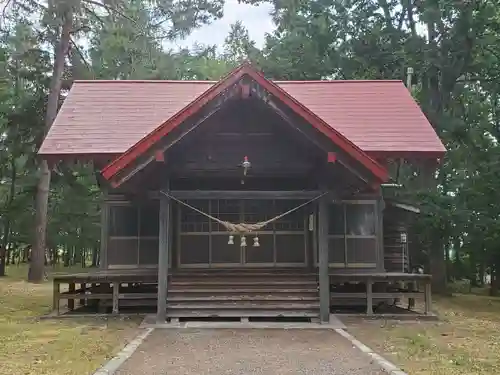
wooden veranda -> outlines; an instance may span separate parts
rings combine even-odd
[[[236,317],[244,319],[252,318],[273,317],[318,318],[319,302],[317,270],[310,272],[299,272],[295,269],[283,269],[271,272],[267,269],[249,269],[236,271],[216,269],[198,269],[186,271],[181,270],[171,273],[167,279],[170,285],[166,303],[167,316],[172,319],[196,317]],[[83,314],[131,312],[130,307],[156,308],[158,295],[158,270],[154,269],[133,270],[97,270],[92,272],[54,275],[53,283],[54,287],[53,310],[56,315],[61,314],[60,301],[67,300],[67,312]],[[350,299],[366,306],[366,316],[374,316],[373,306],[381,302],[398,300],[407,302],[409,315],[412,300],[423,300],[425,305],[424,315],[431,315],[432,304],[429,275],[404,273],[375,273],[353,274],[331,272],[328,277],[332,285],[345,282],[355,282],[358,286],[357,291],[349,292],[332,290],[329,297],[331,306],[343,305],[346,299]],[[142,312],[146,310],[131,310]]]

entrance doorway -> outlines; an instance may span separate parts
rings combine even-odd
[[[301,267],[307,264],[307,224],[308,213],[307,208],[302,208],[271,223],[255,234],[251,233],[245,236],[247,246],[241,246],[242,237],[235,235],[233,244],[229,244],[229,234],[223,226],[201,214],[186,207],[177,206],[178,231],[177,252],[177,267],[197,267],[202,268],[235,267]],[[233,199],[225,200],[215,199],[213,200],[192,200],[187,202],[198,209],[222,220],[237,223],[254,223],[268,220],[301,204],[301,200],[269,200],[263,199],[255,200]]]

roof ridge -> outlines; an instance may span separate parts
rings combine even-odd
[[[74,83],[145,83],[171,83],[194,84],[214,84],[220,81],[206,80],[121,80],[98,79],[94,80],[74,80]],[[288,81],[278,80],[269,80],[272,82],[278,84],[316,84],[320,83],[322,84],[345,83],[401,83],[404,81],[395,79],[393,80],[292,80]]]
[[[387,83],[404,82],[401,80],[308,80],[296,81],[298,80],[283,81],[277,80],[279,81],[271,81],[278,84],[286,84],[290,83],[297,84],[302,84],[323,83],[327,84],[330,83]]]
[[[185,83],[206,84],[214,84],[219,81],[187,80],[121,80],[97,79],[95,80],[74,80],[73,83]]]

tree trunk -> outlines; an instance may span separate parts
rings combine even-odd
[[[444,252],[445,256],[445,260],[446,276],[446,281],[449,282],[451,281],[452,277],[451,266],[451,262],[450,258],[449,249],[446,249]]]
[[[0,277],[1,277],[5,276],[6,264],[6,250],[4,247],[0,247]]]
[[[97,267],[99,259],[98,260],[99,250],[97,247],[94,247],[92,250],[92,262],[91,267]]]
[[[28,279],[31,282],[42,282],[44,278],[44,269],[46,238],[47,219],[48,203],[51,173],[48,164],[46,160],[41,160],[39,168],[40,176],[38,181],[36,197],[35,230],[35,234],[34,243],[32,249]],[[49,130],[57,115],[66,55],[70,44],[70,35],[72,27],[72,20],[73,16],[71,8],[69,6],[62,16],[63,20],[59,41],[55,50],[55,58],[53,72],[47,106],[45,124],[46,128],[46,132]]]
[[[479,267],[478,274],[479,272],[478,281],[478,285],[476,286],[482,287],[484,286],[485,280],[485,265],[484,260],[481,259],[481,261],[479,265]]]
[[[438,244],[431,244],[429,258],[430,268],[430,272],[432,276],[432,289],[433,293],[440,294],[449,294],[447,286],[447,278],[445,256],[444,251],[444,247],[437,240]]]
[[[500,260],[499,256],[496,256],[496,258],[491,267],[491,274],[490,295],[492,296],[498,296],[500,287]]]
[[[70,263],[70,259],[71,253],[70,255],[70,250],[67,246],[64,250],[63,254],[64,256],[64,264],[63,262],[64,267],[69,267]]]
[[[491,280],[490,288],[489,292],[490,296],[497,296],[498,294],[498,273],[496,265],[495,267],[492,267],[491,272]]]

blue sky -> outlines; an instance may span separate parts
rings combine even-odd
[[[196,30],[187,38],[173,44],[179,47],[191,47],[195,43],[221,46],[230,30],[230,26],[240,19],[244,26],[248,29],[251,39],[255,41],[258,47],[262,47],[264,42],[265,34],[273,31],[274,27],[271,16],[269,14],[272,8],[270,4],[255,6],[244,4],[239,4],[237,0],[226,0],[223,18],[211,24]]]

